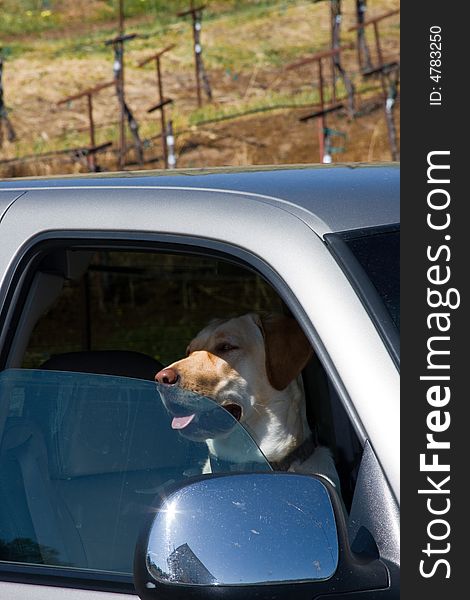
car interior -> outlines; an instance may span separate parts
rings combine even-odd
[[[24,393],[8,391],[8,379],[0,392],[0,560],[90,569],[130,575],[136,538],[153,496],[166,482],[175,480],[175,471],[187,477],[188,443],[168,451],[164,433],[155,434],[155,423],[160,417],[155,405],[131,388],[135,381],[152,382],[160,368],[185,355],[186,346],[193,336],[214,317],[229,317],[251,312],[290,312],[278,294],[258,273],[227,258],[169,248],[163,249],[104,247],[87,248],[71,245],[44,249],[25,279],[23,301],[14,317],[3,360],[4,373],[15,369],[25,373]],[[306,393],[308,417],[317,442],[330,448],[336,460],[345,508],[350,509],[362,448],[350,420],[321,362],[315,356],[302,373]],[[117,396],[112,386],[104,385],[96,398],[74,386],[72,403],[63,401],[61,388],[26,384],[31,374],[44,371],[116,376],[128,379]]]

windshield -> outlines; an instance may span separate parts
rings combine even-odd
[[[0,560],[124,573],[131,574],[135,543],[144,519],[152,509],[155,497],[164,495],[169,487],[185,478],[213,471],[267,471],[271,468],[252,438],[231,414],[211,400],[193,393],[147,381],[122,377],[35,370],[8,370],[0,373]]]

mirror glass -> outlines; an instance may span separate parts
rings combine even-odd
[[[147,568],[154,579],[165,583],[203,585],[248,585],[279,582],[320,581],[328,579],[335,573],[338,563],[338,545],[335,518],[329,494],[320,480],[310,477],[286,473],[231,474],[192,482],[171,494],[164,500],[157,512],[151,528],[147,550]]]

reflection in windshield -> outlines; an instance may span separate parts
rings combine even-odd
[[[16,561],[131,573],[135,543],[142,523],[157,497],[164,495],[169,486],[183,479],[200,474],[208,465],[225,471],[271,470],[262,453],[242,426],[226,411],[210,399],[148,381],[113,376],[33,370],[8,370],[0,373],[0,415],[7,415],[0,423],[0,560],[12,560],[12,547]],[[191,436],[171,427],[173,418],[167,407],[187,406],[195,416]],[[218,462],[211,457],[205,439],[223,436],[230,440],[231,455]]]
[[[58,551],[52,548],[38,544],[36,541],[29,538],[15,538],[7,542],[0,538],[0,561],[48,564],[67,566],[58,559]]]

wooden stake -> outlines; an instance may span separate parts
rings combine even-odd
[[[174,48],[174,44],[171,45],[145,59],[138,64],[139,68],[143,66],[154,59],[156,64],[157,84],[159,102],[148,110],[149,113],[159,109],[160,111],[162,145],[162,151],[165,168],[168,168],[168,154],[166,130],[165,106],[173,102],[172,99],[164,99],[161,69],[161,63],[162,55]]]
[[[98,147],[96,146],[95,133],[95,127],[93,113],[93,103],[92,99],[95,94],[104,89],[114,85],[114,81],[110,81],[85,90],[76,94],[67,97],[57,103],[58,106],[86,97],[87,99],[87,110],[89,122],[89,128],[90,146],[84,149],[87,162],[90,172],[96,172],[98,168],[96,161],[96,152],[111,145],[110,141]]]

